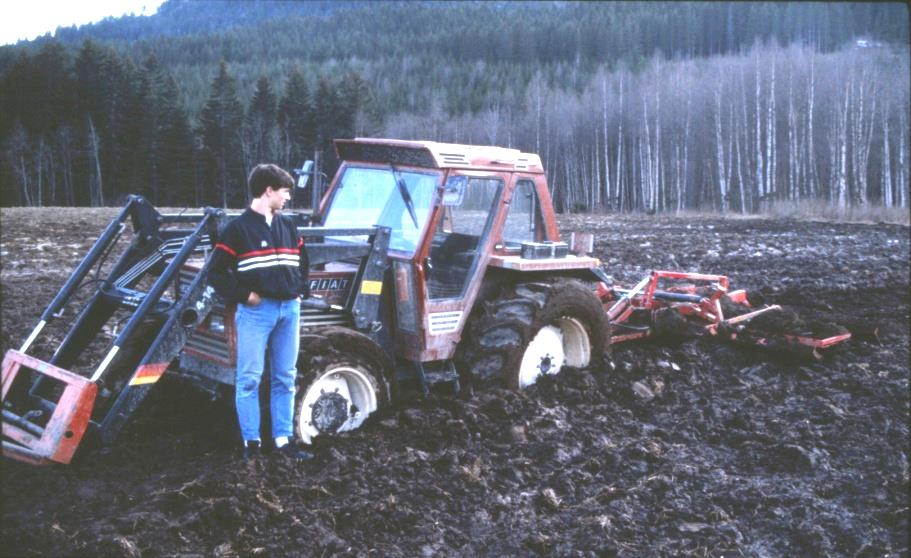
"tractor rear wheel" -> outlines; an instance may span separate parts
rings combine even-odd
[[[601,303],[593,291],[579,281],[567,279],[558,279],[545,282],[525,283],[505,286],[498,297],[483,303],[470,322],[459,358],[463,381],[476,384],[495,383],[501,381],[509,388],[522,389],[534,384],[543,375],[555,375],[565,367],[600,367],[609,356],[610,344],[610,332],[609,321]]]
[[[332,327],[301,335],[301,347],[298,360],[294,416],[294,435],[303,444],[311,444],[317,436],[329,436],[359,428],[369,415],[386,406],[390,400],[390,388],[386,378],[392,375],[392,367],[381,348],[368,337],[348,329]]]

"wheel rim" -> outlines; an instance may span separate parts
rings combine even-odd
[[[585,327],[579,320],[571,317],[563,317],[541,328],[528,345],[523,355],[519,373],[519,387],[524,388],[534,384],[544,374],[555,375],[565,366],[583,367],[589,365],[591,353],[591,343]]]
[[[320,376],[308,387],[301,404],[298,419],[301,441],[309,445],[317,435],[333,434],[353,430],[361,426],[365,419],[378,408],[378,396],[373,384],[365,373],[353,367],[337,367],[327,371]]]

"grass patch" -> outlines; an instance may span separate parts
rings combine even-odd
[[[907,208],[887,208],[880,206],[852,207],[841,209],[825,201],[805,200],[796,202],[778,201],[764,205],[759,212],[745,214],[732,211],[725,213],[698,209],[658,213],[636,212],[623,213],[607,212],[596,212],[577,214],[559,214],[558,218],[572,220],[571,216],[606,216],[615,221],[639,221],[672,219],[693,220],[746,220],[755,219],[786,220],[790,219],[810,221],[873,224],[894,224],[907,226],[911,225],[911,211]]]
[[[863,223],[883,223],[905,225],[911,224],[911,211],[907,208],[889,208],[871,205],[860,207],[849,207],[843,209],[824,201],[816,200],[804,200],[796,202],[776,201],[764,208],[761,215],[776,218],[803,219],[842,222]]]

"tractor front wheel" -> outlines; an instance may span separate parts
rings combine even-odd
[[[370,415],[388,404],[390,400],[389,384],[386,379],[392,368],[379,346],[366,336],[345,328],[327,328],[316,333],[308,333],[301,336],[301,348],[297,364],[298,370],[296,388],[294,422],[294,434],[301,443],[311,444],[317,436],[329,436],[359,428]]]
[[[509,388],[522,389],[534,384],[541,376],[558,374],[566,366],[582,368],[601,366],[608,357],[610,348],[610,331],[609,322],[602,305],[594,292],[579,281],[563,279],[545,282],[525,283],[504,287],[499,297],[483,303],[471,320],[459,359],[463,380],[474,383],[493,383],[501,380]]]

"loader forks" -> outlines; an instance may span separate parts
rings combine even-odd
[[[202,214],[161,216],[144,198],[131,195],[121,213],[109,224],[46,309],[20,349],[6,352],[2,367],[3,454],[35,464],[69,463],[86,432],[95,432],[103,443],[115,438],[131,414],[177,356],[194,327],[204,319],[212,305],[211,291],[206,285],[206,265],[188,283],[178,287],[178,273],[191,256],[202,256],[211,248],[221,210],[206,209]],[[63,310],[80,289],[90,285],[97,287],[47,361],[27,354],[48,324],[63,317]],[[98,362],[79,372],[72,370],[78,356],[101,337],[102,342],[117,312],[127,313],[114,324],[113,331],[119,330]],[[126,227],[127,218],[133,220],[134,238],[103,280],[100,269]],[[150,283],[146,290],[138,290],[142,282]],[[183,224],[193,228],[165,228]],[[87,279],[95,267],[95,279]]]

